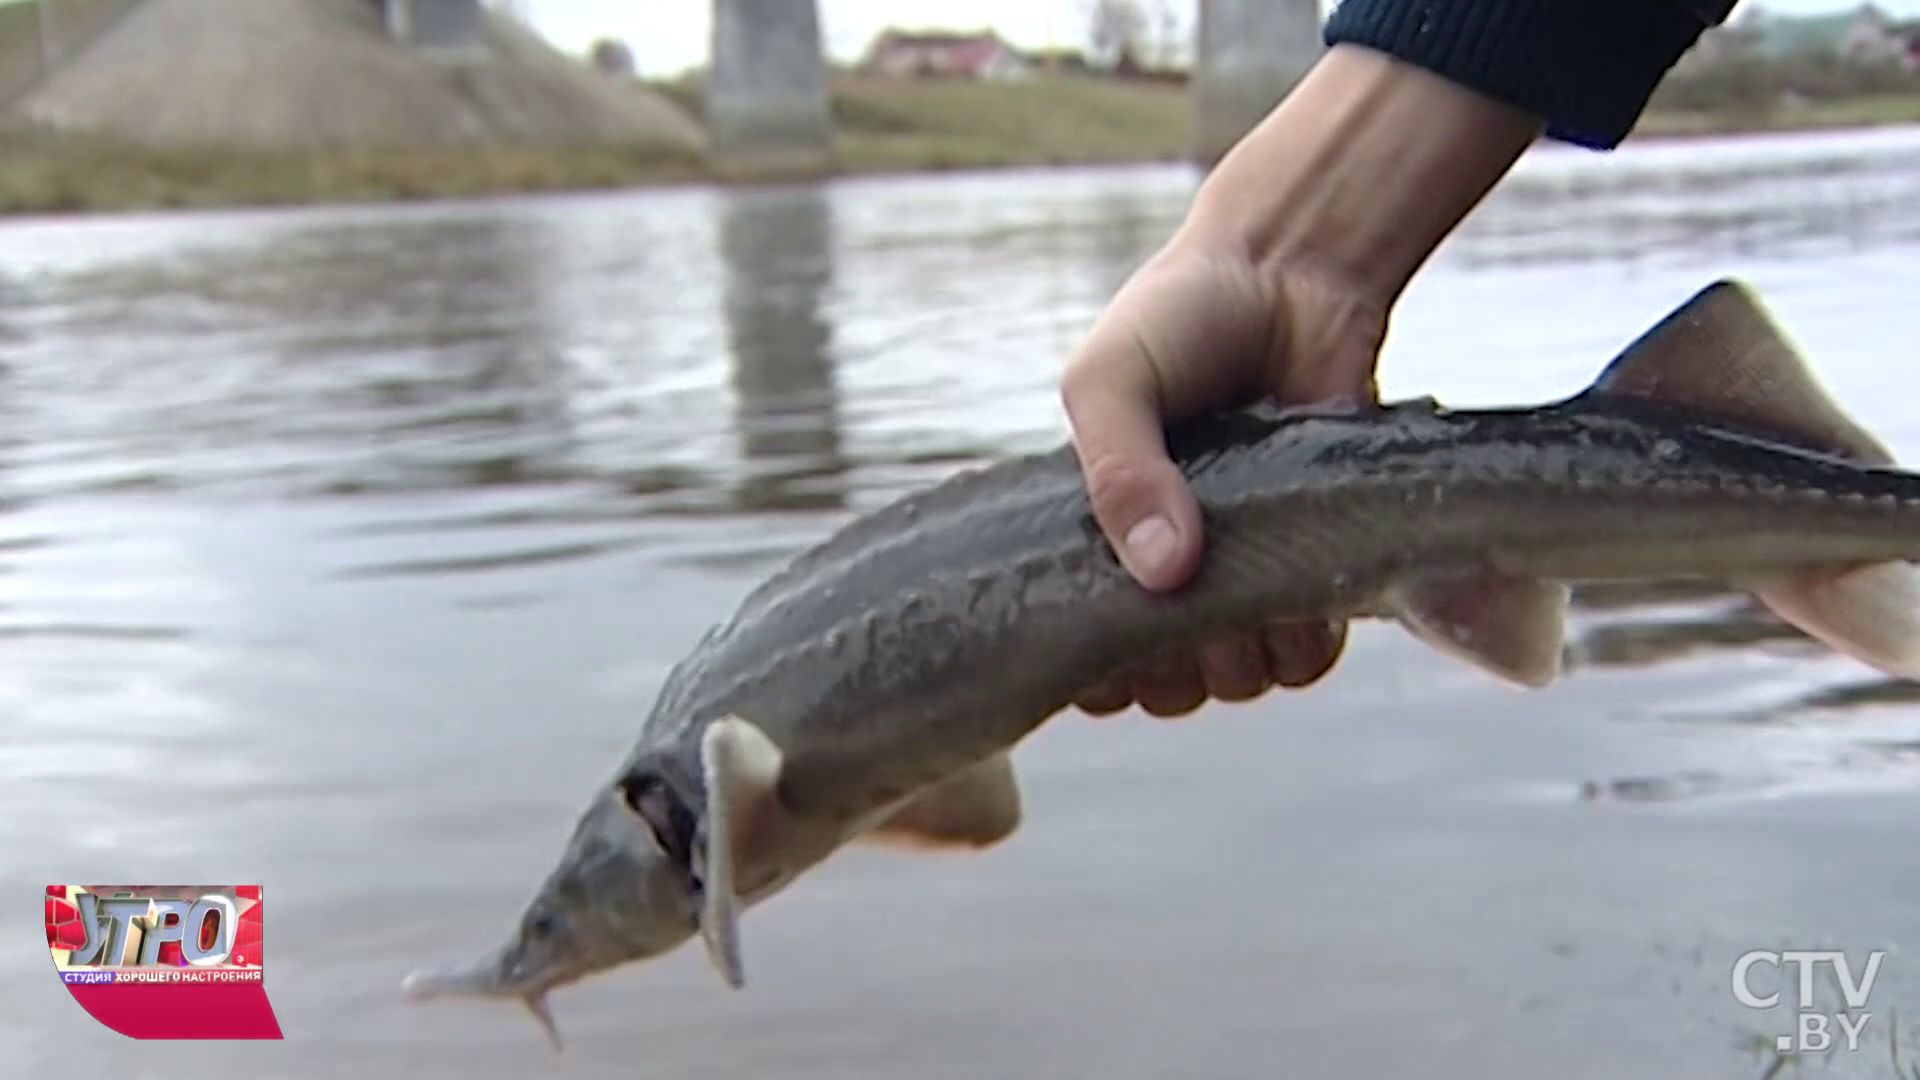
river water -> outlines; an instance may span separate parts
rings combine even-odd
[[[1063,437],[1053,384],[1062,358],[1107,296],[1174,226],[1196,180],[1185,168],[1140,168],[865,180],[804,189],[663,191],[419,206],[11,222],[0,231],[0,890],[0,1051],[21,1077],[77,1066],[142,1077],[620,1077],[1758,1077],[1792,1009],[1743,1010],[1729,988],[1734,957],[1753,948],[1886,949],[1861,1052],[1830,1056],[1832,1076],[1887,1076],[1890,1011],[1920,1011],[1919,870],[1920,716],[1904,692],[1715,596],[1583,609],[1584,665],[1552,690],[1513,692],[1382,627],[1359,627],[1344,664],[1314,691],[1210,709],[1187,723],[1063,716],[1020,750],[1030,816],[1015,840],[980,856],[850,850],[748,918],[748,991],[727,992],[693,949],[556,995],[564,1058],[508,1006],[399,1004],[405,970],[497,941],[554,857],[577,811],[630,741],[665,668],[776,563],[853,513],[975,462]],[[1836,395],[1910,460],[1920,460],[1920,408],[1908,382],[1920,308],[1920,132],[1888,132],[1535,153],[1433,261],[1403,302],[1382,367],[1383,391],[1467,405],[1545,399],[1579,390],[1619,346],[1715,275],[1741,274],[1761,286]],[[276,1044],[131,1043],[92,1026],[54,981],[32,923],[45,883],[99,880],[263,882],[270,991],[288,1039]]]

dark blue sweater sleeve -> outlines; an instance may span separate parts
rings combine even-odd
[[[1658,83],[1707,28],[1725,22],[1735,0],[1341,0],[1324,26],[1327,44],[1352,44],[1382,51],[1546,119],[1549,137],[1595,149],[1614,149],[1634,127]]]

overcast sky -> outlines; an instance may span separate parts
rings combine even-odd
[[[966,29],[990,26],[1015,43],[1026,47],[1081,43],[1089,0],[818,0],[828,50],[838,57],[857,57],[874,35],[887,26]],[[665,76],[703,63],[708,47],[710,0],[520,0],[541,32],[567,51],[582,52],[594,37],[605,34],[623,38],[634,51],[636,62],[644,74]],[[1800,13],[1839,10],[1857,6],[1848,0],[1758,0],[1765,9]],[[1920,16],[1920,0],[1878,0],[1882,9],[1903,16]],[[1172,5],[1190,25],[1195,0],[1172,0]]]

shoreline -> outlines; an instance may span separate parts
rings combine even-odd
[[[707,186],[733,187],[811,179],[897,176],[962,171],[1169,164],[1187,161],[1187,97],[1183,87],[1054,77],[1020,84],[895,82],[843,76],[833,86],[836,161],[824,173],[746,173],[715,168],[697,152],[599,145],[525,145],[409,150],[366,149],[339,153],[139,146],[102,137],[14,131],[0,133],[0,217],[15,217],[417,202],[473,198]],[[1920,125],[1920,93],[1843,98],[1759,113],[1648,111],[1627,143]],[[689,113],[698,113],[699,87],[685,82],[652,86]]]

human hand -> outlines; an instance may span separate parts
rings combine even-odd
[[[1285,404],[1375,398],[1373,372],[1388,320],[1384,303],[1362,286],[1309,261],[1276,272],[1227,247],[1198,246],[1178,237],[1122,287],[1071,361],[1062,382],[1062,396],[1097,520],[1127,569],[1143,586],[1158,591],[1179,587],[1196,571],[1203,544],[1199,506],[1166,451],[1163,432],[1166,422],[1269,395]],[[1171,717],[1193,712],[1208,700],[1247,701],[1274,687],[1305,688],[1329,673],[1345,647],[1345,621],[1257,625],[1198,646],[1171,651],[1086,690],[1075,703],[1095,716],[1120,711],[1135,703],[1154,716]]]
[[[1542,120],[1418,67],[1365,48],[1339,44],[1326,52],[1291,93],[1208,173],[1180,230],[1115,296],[1067,367],[1061,394],[1098,522],[1132,577],[1151,591],[1178,589],[1198,567],[1203,544],[1198,506],[1164,447],[1166,422],[1269,395],[1290,404],[1374,397],[1373,372],[1391,309],[1415,271],[1540,134]],[[1098,715],[1136,704],[1163,718],[1191,712],[1207,700],[1246,701],[1274,686],[1306,687],[1330,672],[1345,646],[1345,623],[1263,626],[1149,659],[1078,696],[1077,705]]]

